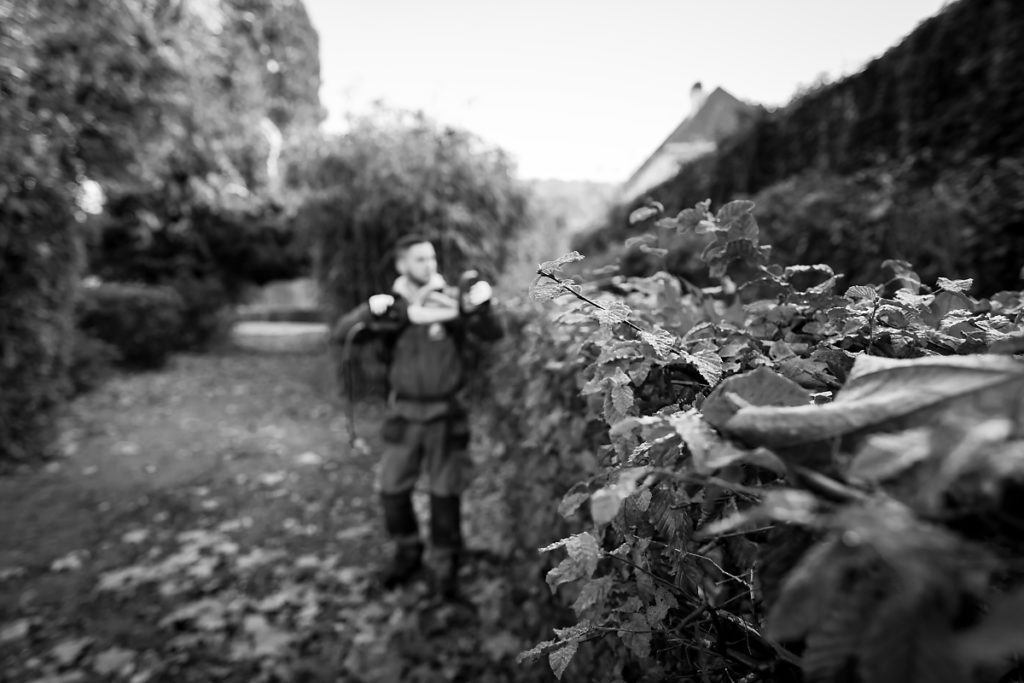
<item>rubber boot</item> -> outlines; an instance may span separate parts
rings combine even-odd
[[[462,551],[462,538],[460,524],[460,500],[458,496],[444,496],[432,495],[430,522],[432,553],[432,571],[435,592],[446,600],[455,600],[458,596],[458,575]]]
[[[394,554],[390,562],[380,571],[380,581],[383,587],[390,590],[411,580],[422,566],[423,544],[419,536],[418,525],[411,499],[411,492],[395,494],[381,494],[386,530],[395,545]]]

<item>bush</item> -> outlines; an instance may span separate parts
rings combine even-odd
[[[221,342],[229,330],[232,319],[231,305],[234,299],[220,280],[214,276],[198,277],[183,276],[163,283],[178,294],[183,304],[181,333],[176,340],[174,350],[205,350]]]
[[[183,333],[183,320],[184,304],[180,295],[170,287],[133,284],[110,283],[84,289],[79,300],[78,324],[82,332],[117,348],[122,365],[135,368],[150,369],[161,367],[178,344]]]
[[[546,658],[561,680],[632,681],[697,679],[798,681],[925,680],[890,671],[921,671],[938,661],[951,680],[1011,680],[1021,622],[992,618],[1024,605],[1024,576],[1015,563],[1021,552],[1020,468],[1007,466],[1006,455],[1019,447],[1024,365],[1004,355],[1024,351],[1024,297],[1007,291],[982,301],[970,296],[970,280],[922,281],[907,263],[889,260],[886,284],[846,287],[828,267],[771,265],[749,202],[739,200],[712,214],[704,203],[662,223],[664,229],[699,237],[709,276],[720,284],[727,273],[737,286],[683,292],[677,279],[665,275],[618,281],[620,297],[609,297],[591,284],[559,284],[560,270],[579,254],[545,264],[530,294],[552,308],[547,316],[510,329],[509,347],[493,371],[486,438],[494,439],[496,484],[515,524],[507,533],[519,553],[553,552],[516,573],[534,581],[529,605],[546,602],[534,576],[560,559],[545,577],[555,606],[571,606],[577,625],[549,611],[554,633],[523,656],[528,660]],[[985,679],[968,673],[991,665]]]
[[[313,245],[314,266],[323,294],[323,300],[331,320],[376,292],[389,291],[394,277],[392,249],[395,240],[409,232],[428,232],[435,239],[441,270],[451,280],[466,268],[474,268],[492,280],[503,265],[511,242],[526,222],[527,192],[514,178],[512,164],[501,150],[490,148],[469,133],[438,125],[425,117],[378,110],[375,117],[358,122],[346,136],[320,141],[294,153],[289,170],[289,184],[309,193],[296,218]]]
[[[102,385],[114,372],[114,367],[121,357],[119,350],[113,345],[98,339],[76,328],[73,334],[68,372],[69,378],[69,391],[71,397],[90,392]]]
[[[182,298],[184,326],[175,349],[205,349],[220,340],[229,327],[231,306],[240,299],[245,285],[251,283],[258,284],[305,275],[309,266],[308,254],[280,209],[274,204],[261,204],[243,209],[233,209],[209,206],[190,194],[189,189],[170,186],[161,190],[123,194],[112,197],[108,204],[107,213],[90,241],[89,271],[106,281],[135,282],[173,287]]]
[[[42,181],[17,180],[8,184],[0,161],[0,258],[0,421],[0,463],[25,462],[46,458],[54,439],[56,418],[66,392],[67,359],[72,327],[71,303],[80,262],[68,197],[59,190],[42,185]]]

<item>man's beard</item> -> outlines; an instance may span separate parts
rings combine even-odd
[[[418,277],[411,273],[407,273],[406,275],[417,287],[421,287],[425,286],[431,282],[435,274],[433,273],[428,274],[427,279],[422,279]]]

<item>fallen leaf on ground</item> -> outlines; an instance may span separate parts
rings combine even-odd
[[[66,555],[53,561],[50,567],[50,571],[57,572],[72,571],[76,571],[82,568],[84,555],[83,551],[72,551]]]
[[[68,667],[73,665],[81,658],[85,651],[95,641],[89,637],[82,637],[64,641],[55,646],[51,651],[52,658],[62,667]]]
[[[336,539],[342,541],[352,540],[370,535],[374,533],[375,527],[374,523],[367,523],[361,525],[350,527],[336,533]]]
[[[145,541],[149,536],[150,532],[146,529],[137,529],[125,533],[122,537],[122,542],[130,544],[139,544]]]
[[[21,639],[28,635],[32,625],[28,619],[21,619],[10,623],[0,628],[0,644],[4,644],[10,642]]]
[[[117,647],[113,647],[97,654],[93,662],[92,667],[96,673],[105,676],[116,674],[127,675],[134,667],[134,662],[136,655],[135,651]]]
[[[323,456],[311,451],[307,451],[299,455],[296,459],[297,464],[309,466],[317,466],[323,464],[324,460]]]

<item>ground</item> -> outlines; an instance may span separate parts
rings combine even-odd
[[[364,443],[350,448],[349,425],[329,361],[323,354],[235,353],[178,356],[161,372],[119,375],[98,390],[75,400],[64,425],[63,457],[42,468],[0,478],[3,530],[0,536],[0,679],[14,683],[261,681],[502,681],[547,679],[543,674],[514,664],[517,653],[533,644],[503,625],[514,604],[489,519],[499,515],[480,486],[467,493],[467,544],[474,551],[463,572],[464,602],[452,604],[435,600],[425,579],[389,594],[376,589],[372,571],[386,554],[372,483],[382,405],[370,402],[356,406],[356,428]],[[426,496],[417,496],[418,510],[424,512]]]

